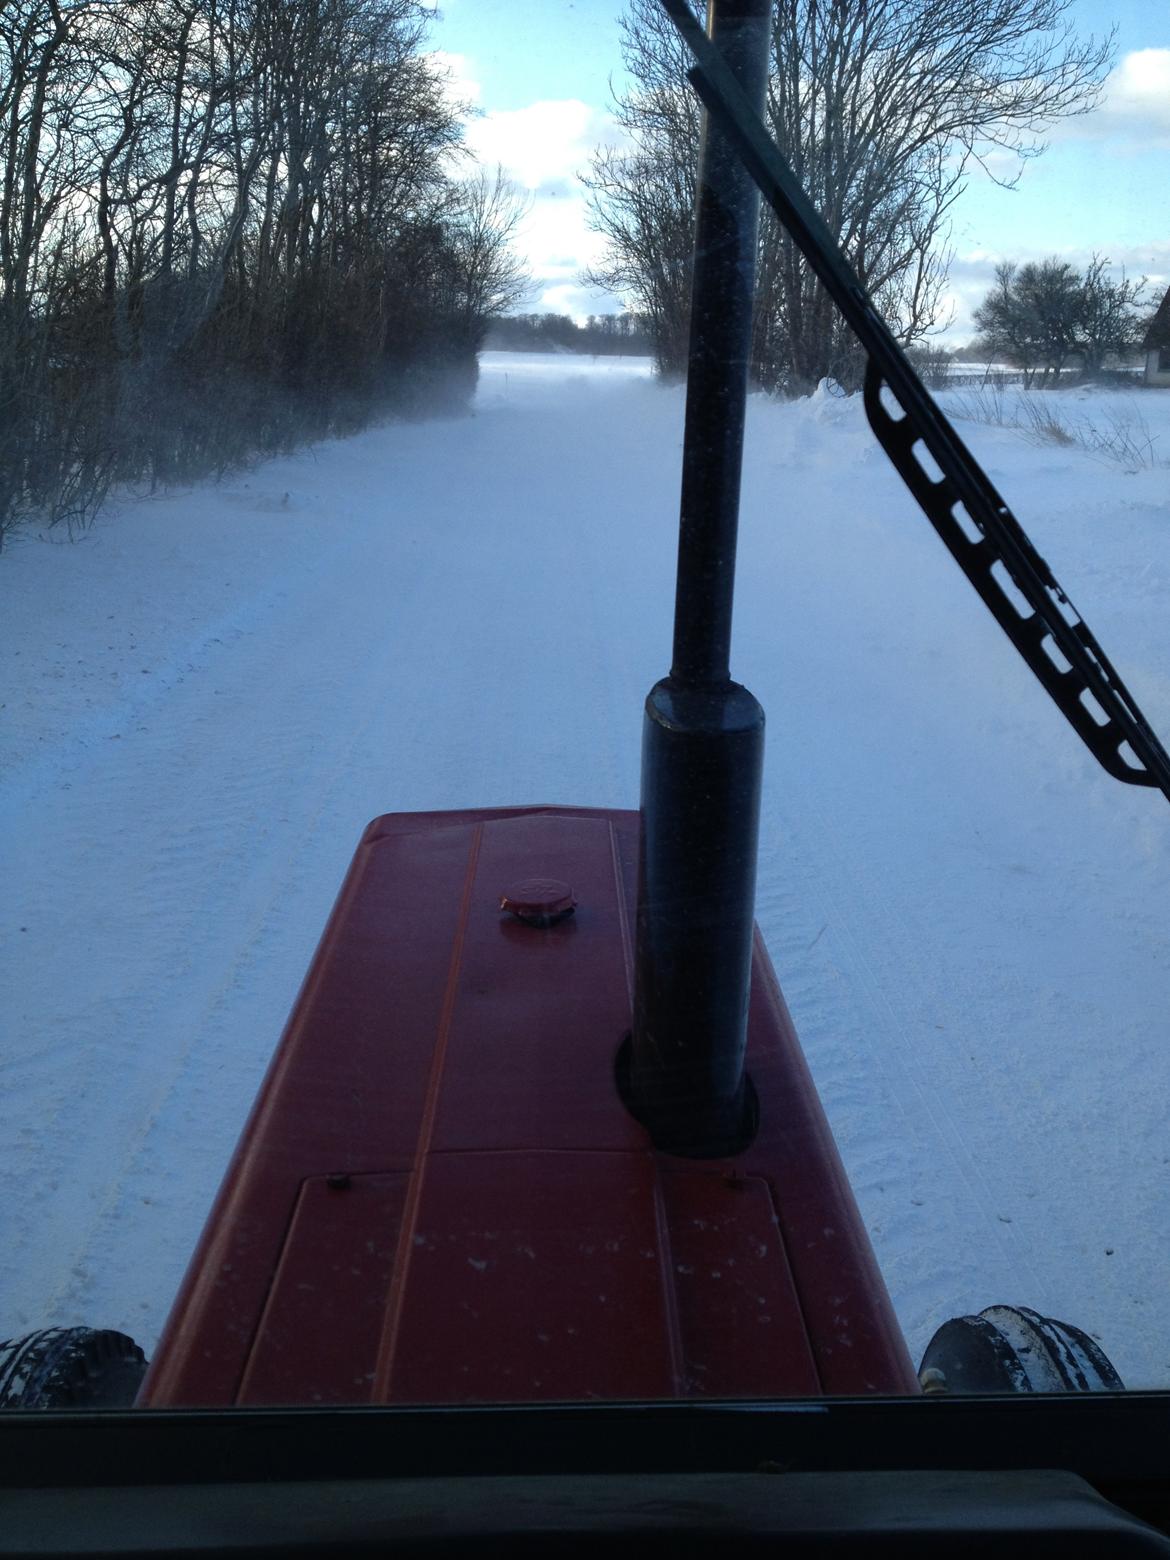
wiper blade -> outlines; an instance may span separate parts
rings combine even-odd
[[[966,576],[1076,732],[1110,775],[1132,784],[1157,787],[1170,799],[1170,758],[1105,653],[1014,515],[922,382],[758,116],[750,108],[731,73],[684,0],[660,0],[699,63],[688,74],[697,93],[851,327],[868,356],[863,399],[869,423],[884,450]],[[915,451],[921,443],[942,476],[932,477]]]

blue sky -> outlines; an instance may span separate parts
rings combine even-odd
[[[1102,33],[1115,26],[1117,59],[1102,106],[1096,113],[1055,128],[1044,155],[1028,164],[1015,190],[1004,190],[977,174],[954,209],[950,305],[956,318],[947,339],[960,340],[970,332],[970,313],[990,283],[996,261],[1058,254],[1081,263],[1095,250],[1136,274],[1150,275],[1153,293],[1170,283],[1170,5],[1163,0],[1076,0],[1069,14],[1080,31]],[[625,0],[439,0],[431,45],[446,57],[456,86],[479,110],[468,129],[471,147],[488,164],[500,163],[532,201],[524,238],[536,284],[530,307],[584,314],[615,308],[616,302],[579,285],[580,271],[600,254],[600,239],[587,229],[583,196],[575,177],[595,145],[616,136],[608,115],[610,78],[621,81],[619,20]]]

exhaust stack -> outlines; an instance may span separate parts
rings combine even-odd
[[[699,170],[672,666],[647,696],[643,729],[639,890],[636,930],[634,1025],[631,1044],[620,1064],[625,1097],[660,1149],[694,1157],[720,1157],[745,1147],[754,1134],[757,1106],[744,1070],[765,714],[753,695],[730,679],[730,648],[742,451],[758,233],[759,191],[721,129],[705,114]],[[708,33],[750,101],[762,111],[771,45],[771,0],[708,0]]]

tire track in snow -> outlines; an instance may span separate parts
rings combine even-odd
[[[891,884],[872,864],[876,830],[895,827],[907,773],[935,755],[930,664],[902,687],[891,650],[904,637],[908,658],[921,654],[915,603],[900,607],[896,630],[884,626],[891,605],[881,594],[890,579],[914,579],[922,608],[953,624],[929,593],[937,575],[947,604],[955,592],[932,537],[881,522],[885,502],[898,514],[905,500],[865,430],[851,426],[857,407],[810,405],[804,412],[840,423],[843,462],[803,483],[825,501],[806,512],[774,512],[771,497],[778,454],[786,452],[785,473],[804,466],[794,417],[760,447],[748,443],[740,605],[751,645],[771,651],[757,687],[770,717],[757,910],[905,1330],[917,1349],[945,1316],[1004,1297],[1043,1306],[1045,1289],[1024,1243],[1003,1217],[1003,1206],[945,1086],[964,1074],[967,1087],[978,1077],[967,1065],[939,1067],[939,1052],[970,1030],[937,970],[919,952],[935,945],[912,896],[921,874],[902,865]],[[866,773],[866,763],[893,757],[889,772]]]
[[[1123,1351],[1137,1342],[1137,1378],[1161,1379],[1161,1358],[1118,1324],[1116,1303],[1100,1263],[1084,1274],[1077,1256],[1087,1242],[1080,1200],[1095,1200],[1092,1171],[1068,1155],[1071,1134],[1053,1114],[1090,1096],[1058,1075],[1066,1050],[1062,1022],[1076,1007],[1058,980],[1069,962],[1037,909],[1051,902],[1018,875],[1033,858],[1050,875],[1068,864],[1067,832],[1091,826],[1089,805],[1061,796],[1065,748],[1047,742],[1046,721],[1058,725],[961,584],[941,563],[933,537],[883,523],[880,475],[842,463],[814,516],[747,540],[758,566],[741,572],[752,643],[777,647],[762,683],[773,724],[768,770],[759,915],[841,1141],[903,1324],[917,1349],[944,1316],[999,1300],[1038,1306],[1102,1334],[1127,1375]],[[1097,958],[1101,937],[1084,925],[1069,939]],[[890,592],[903,581],[914,590],[909,606]],[[1071,896],[1053,882],[1052,904],[1067,907]],[[1098,1109],[1093,1138],[1110,1125]]]
[[[914,1036],[924,1027],[910,1007],[924,1003],[960,1030],[934,975],[916,954],[916,929],[861,862],[839,856],[828,820],[811,792],[794,787],[786,793],[783,814],[766,805],[761,831],[762,855],[773,863],[756,909],[831,1120],[849,1123],[835,1130],[906,1335],[918,1353],[943,1319],[1001,1300],[1044,1308],[1047,1291],[1028,1253],[997,1211],[1002,1208],[955,1113],[924,1078]],[[895,999],[858,936],[858,928],[882,925],[882,955],[896,949],[898,985],[907,996]],[[957,1249],[954,1235],[963,1228],[968,1236]]]
[[[86,943],[83,998],[71,1006],[31,976],[24,999],[71,1068],[67,1082],[46,1088],[44,1050],[29,1056],[12,1098],[36,1101],[44,1132],[3,1159],[10,1249],[19,1250],[21,1272],[5,1297],[19,1327],[91,1320],[129,1327],[147,1344],[159,1326],[362,826],[380,810],[546,800],[626,803],[609,697],[595,676],[600,650],[618,676],[595,575],[604,534],[587,542],[549,529],[564,475],[563,460],[534,461],[532,416],[467,424],[468,458],[454,474],[433,457],[450,438],[445,429],[380,430],[376,458],[410,489],[410,515],[391,527],[355,522],[348,538],[317,541],[300,576],[283,571],[237,614],[252,632],[207,635],[208,658],[149,704],[127,706],[136,728],[98,742],[87,729],[40,767],[37,811],[56,841],[51,901],[62,902],[67,878],[76,909],[51,932],[55,940]],[[575,754],[540,739],[550,650],[560,657],[560,694],[583,718]],[[562,637],[554,643],[536,620],[536,649],[522,638],[542,594]],[[101,928],[86,927],[103,882],[118,883],[119,899]],[[545,418],[552,450],[564,448],[572,408]],[[34,1160],[38,1170],[31,1200],[14,1196]],[[509,526],[507,546],[481,550],[494,526]],[[37,883],[29,857],[13,864],[15,880]],[[599,502],[620,532],[620,500]],[[135,828],[116,833],[104,822],[130,816]],[[516,552],[532,558],[531,573],[517,577]],[[577,549],[579,567],[565,571],[564,548]]]
[[[339,709],[365,726],[378,717],[377,687],[393,647],[383,631],[381,656],[369,656],[371,617],[381,617],[381,602],[367,599],[361,616],[353,612],[354,544],[328,560],[332,578],[308,580],[270,615],[263,657],[220,655],[202,678],[175,690],[156,732],[135,733],[132,764],[100,752],[84,778],[85,807],[57,798],[52,854],[75,894],[76,916],[52,934],[66,944],[88,939],[94,970],[81,1012],[55,1007],[50,989],[39,992],[56,1051],[73,1059],[36,1150],[37,1172],[7,1156],[4,1174],[24,1270],[7,1297],[29,1324],[78,1317],[95,1263],[110,1261],[110,1223],[143,1142],[202,1048],[221,1056],[224,1046],[208,1036],[209,1018],[222,1008],[297,871],[298,858],[314,834],[360,732],[337,730]],[[231,753],[216,740],[225,712],[247,701],[258,683],[269,693],[247,751]],[[95,934],[85,927],[104,880],[118,881],[124,900]],[[58,1202],[87,1187],[88,1232],[52,1216]],[[279,1030],[280,1017],[250,1038],[253,1076],[258,1076]],[[129,813],[139,821],[133,840],[103,834],[102,819]],[[21,1109],[20,1074],[8,1090],[9,1108]],[[288,825],[273,825],[272,814],[282,801],[289,810]],[[241,1118],[251,1094],[247,1091],[226,1113]],[[362,824],[344,823],[347,852]],[[294,656],[303,673],[290,681],[286,667]],[[32,1069],[32,1081],[43,1084],[43,1056]],[[324,710],[331,719],[327,741],[319,730]],[[240,901],[246,906],[244,942],[240,942]],[[220,1135],[231,1146],[237,1118]],[[348,699],[337,705],[339,684],[346,683]]]

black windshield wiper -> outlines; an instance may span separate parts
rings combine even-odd
[[[702,102],[736,150],[755,182],[837,305],[868,355],[863,396],[866,414],[877,439],[962,570],[1077,733],[1109,774],[1132,784],[1157,787],[1170,799],[1170,758],[1097,641],[1011,511],[922,382],[780,152],[684,0],[660,0],[699,63],[687,74]],[[933,478],[915,452],[920,442],[942,475]]]

